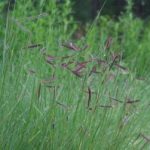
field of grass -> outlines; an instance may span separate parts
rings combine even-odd
[[[134,17],[131,12],[132,3],[127,6],[127,11],[117,21],[105,16],[98,15],[94,22],[85,25],[85,35],[80,38],[75,38],[74,34],[78,31],[78,24],[72,16],[72,4],[70,0],[65,0],[62,5],[53,1],[48,2],[41,0],[35,6],[31,0],[18,0],[13,11],[8,11],[6,16],[1,15],[0,22],[0,85],[0,149],[5,150],[9,149],[20,150],[40,149],[61,150],[71,149],[92,150],[150,150],[150,104],[149,100],[150,96],[149,64],[150,48],[150,34],[149,23]]]

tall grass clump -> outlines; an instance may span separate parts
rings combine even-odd
[[[134,39],[142,28],[142,21],[133,18],[129,16],[125,18],[125,16],[116,21],[100,16],[88,30],[86,35],[80,39],[73,39],[72,36],[77,28],[77,24],[72,16],[71,1],[65,0],[63,4],[53,1],[42,1],[20,0],[15,3],[14,9],[11,12],[8,7],[7,17],[2,19],[6,21],[0,26],[3,30],[1,36],[0,85],[0,149],[71,149],[90,149],[99,150],[112,149],[117,150],[132,149],[149,149],[149,133],[150,114],[149,103],[150,91],[149,81],[146,77],[142,78],[137,78],[137,69],[143,76],[142,66],[148,65],[148,61],[143,63],[142,59],[146,60],[148,56],[139,50],[148,47],[148,43],[145,39],[149,38],[148,28],[144,29],[144,34],[140,40],[141,47],[136,47],[138,42]],[[136,23],[135,22],[139,23],[136,31],[132,31],[132,34],[127,33],[127,28],[124,24],[130,17],[131,27],[133,29]],[[140,51],[142,55],[138,59],[137,55]],[[128,49],[134,49],[133,53]],[[135,61],[130,58],[136,57]]]
[[[132,12],[133,3],[132,0],[127,0],[128,4],[125,9],[127,11],[123,12],[122,12],[121,16],[117,19],[113,19],[108,16],[102,16],[100,15],[96,20],[95,24],[88,34],[89,42],[93,41],[94,44],[92,48],[95,49],[95,48],[98,44],[100,49],[104,46],[98,41],[101,41],[102,43],[106,43],[105,42],[108,37],[109,36],[113,38],[114,43],[110,50],[113,52],[122,53],[124,60],[124,61],[132,71],[136,72],[137,76],[139,77],[144,76],[148,76],[149,74],[149,55],[150,49],[148,45],[149,45],[149,22],[148,20],[144,20],[144,21],[134,15]],[[89,26],[86,28],[89,29]]]

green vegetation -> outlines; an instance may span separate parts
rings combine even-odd
[[[84,28],[85,35],[77,38],[76,33],[81,34],[77,23],[72,16],[72,4],[70,0],[64,0],[63,4],[53,1],[47,1],[41,0],[36,5],[30,0],[18,0],[15,5],[14,10],[8,11],[7,16],[1,14],[0,23],[0,86],[0,149],[30,150],[35,149],[76,149],[102,150],[109,149],[113,150],[136,149],[149,149],[150,121],[150,105],[149,100],[150,94],[149,75],[150,37],[149,22],[145,22],[133,16],[131,12],[132,4],[130,0],[124,14],[116,21],[107,16],[98,15],[94,22],[87,24]],[[0,7],[3,8],[3,2]]]

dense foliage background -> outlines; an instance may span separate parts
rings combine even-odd
[[[118,17],[121,13],[125,11],[125,7],[127,3],[127,1],[125,0],[72,0],[73,11],[74,17],[75,15],[77,19],[83,22],[88,21],[92,19],[97,15],[97,11],[98,11],[102,8],[103,10],[101,14],[104,15],[108,15],[112,17]],[[132,10],[133,12],[136,16],[144,18],[144,19],[149,17],[150,13],[150,1],[148,0],[133,0],[134,6],[133,4]],[[7,12],[8,4],[11,10],[14,6],[16,0],[1,0],[1,8],[4,9],[5,12]],[[36,7],[39,5],[40,1],[32,0],[34,6]],[[64,0],[56,0],[57,3],[64,3]]]
[[[146,0],[85,0],[87,1],[81,0],[69,1],[61,0],[57,0],[55,5],[47,0],[39,1],[34,0],[30,0],[26,3],[31,6],[23,9],[24,11],[23,15],[29,16],[36,15],[41,13],[45,13],[49,14],[53,16],[58,15],[53,23],[58,24],[64,26],[65,30],[63,31],[67,32],[75,37],[80,37],[85,36],[88,30],[88,24],[92,23],[97,15],[100,16],[95,23],[96,24],[95,28],[98,28],[95,34],[105,34],[104,37],[111,36],[115,39],[118,50],[122,49],[124,57],[128,62],[133,64],[133,60],[135,57],[133,68],[135,68],[134,64],[138,65],[136,67],[137,72],[140,74],[148,69],[149,64],[148,55],[150,53],[149,46],[149,27],[150,1]],[[19,9],[16,3],[22,3],[14,0],[4,0],[0,2],[0,9],[1,13],[0,17],[1,27],[1,33],[0,40],[2,41],[4,33],[3,26],[4,28],[7,22],[6,18],[8,10],[12,13],[19,15],[19,13],[14,10]],[[60,11],[51,10],[56,8]],[[0,46],[2,46],[3,42],[0,42]],[[44,20],[43,24],[47,24]],[[67,16],[67,19],[62,19]],[[139,66],[143,68],[140,70]],[[121,49],[119,46],[121,43]],[[132,57],[132,63],[130,61]],[[136,64],[140,63],[140,65]]]

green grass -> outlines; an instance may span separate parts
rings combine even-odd
[[[0,149],[71,149],[118,150],[149,149],[149,139],[150,129],[149,125],[150,121],[149,96],[150,98],[149,71],[147,70],[149,53],[145,54],[145,49],[149,47],[149,33],[148,26],[144,29],[142,21],[129,15],[129,11],[121,17],[119,21],[114,21],[102,16],[96,20],[92,26],[87,26],[87,35],[81,39],[72,39],[76,46],[83,47],[87,44],[88,48],[84,50],[78,51],[71,50],[61,45],[71,40],[71,35],[75,32],[77,25],[71,15],[71,4],[69,0],[65,1],[64,5],[56,5],[55,1],[47,2],[40,0],[35,9],[30,0],[26,1],[21,0],[17,2],[14,10],[9,12],[5,22],[1,27],[3,30],[1,35],[2,39],[1,45],[0,76]],[[86,66],[83,71],[83,76],[79,77],[71,71],[76,68],[77,63],[87,61],[92,59]],[[111,57],[114,51],[121,53],[123,58],[118,63],[122,66],[126,69],[121,69],[116,66]],[[113,42],[110,48],[105,49],[105,42],[108,36],[112,36]],[[108,63],[105,67],[96,61],[101,59]],[[68,63],[74,61],[69,66],[70,69],[62,67],[62,63]],[[56,58],[48,63],[45,59],[49,59],[48,54]],[[93,73],[89,76],[94,65],[97,67],[97,73]],[[34,44],[41,44],[41,47],[33,48],[28,48]],[[144,30],[143,36],[139,39],[140,30]],[[62,59],[63,56],[73,56],[73,57]],[[130,29],[128,32],[128,23],[130,20]],[[144,80],[137,79],[142,76]],[[119,39],[122,34],[122,40]],[[38,16],[44,13],[44,15]]]

